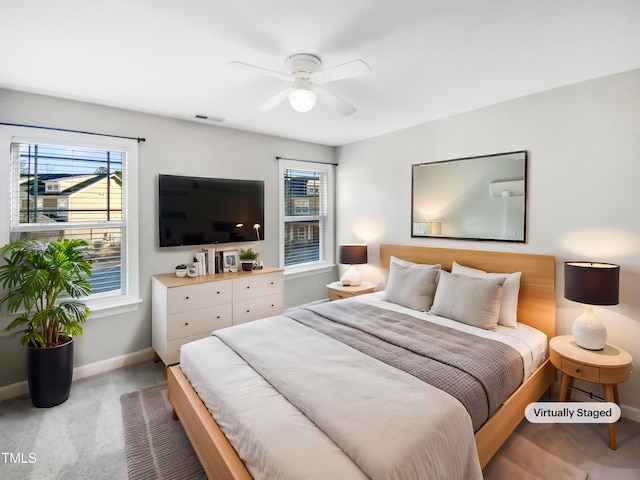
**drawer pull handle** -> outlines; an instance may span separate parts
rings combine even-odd
[[[249,288],[250,290],[250,286],[246,286],[247,291]]]
[[[274,284],[273,280],[272,282],[270,282],[271,285],[275,285]]]
[[[189,300],[189,296],[186,296],[185,299],[188,300]]]
[[[185,326],[188,326],[190,324],[187,322],[185,322]]]
[[[250,313],[250,310],[246,310],[246,313]]]
[[[220,294],[220,291],[215,292],[218,294]]]

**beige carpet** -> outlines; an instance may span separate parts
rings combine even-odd
[[[140,390],[125,394],[120,397],[122,409],[128,476],[130,480],[153,480],[157,479],[186,480],[206,479],[206,476],[192,447],[180,423],[172,419],[172,409],[167,398],[166,382]]]
[[[541,450],[545,458],[552,456],[564,461],[588,473],[588,480],[640,480],[640,423],[624,418],[615,424],[617,450],[610,450],[608,440],[607,424],[570,423],[558,424],[536,424],[523,420],[512,436],[518,435],[526,439],[538,449],[527,450],[526,456],[531,462],[539,463],[537,452]],[[485,471],[491,467],[492,460]]]
[[[523,480],[584,480],[588,477],[586,472],[548,453],[518,434],[513,433],[487,466],[483,472],[485,480],[510,480],[514,479]]]

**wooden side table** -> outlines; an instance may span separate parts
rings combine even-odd
[[[570,400],[574,379],[578,379],[603,385],[604,397],[606,402],[614,402],[620,406],[617,384],[626,381],[629,377],[631,369],[632,359],[631,355],[621,348],[607,343],[603,350],[593,351],[584,349],[577,345],[575,338],[571,335],[553,337],[549,343],[550,351],[550,358],[553,365],[563,373],[561,383],[559,401]],[[615,450],[616,446],[614,423],[609,423],[608,428],[610,449]]]
[[[373,292],[375,289],[375,285],[368,282],[363,282],[358,286],[344,286],[339,282],[333,282],[327,285],[329,300],[332,301],[351,297]]]

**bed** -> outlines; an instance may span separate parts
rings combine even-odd
[[[555,259],[551,256],[390,245],[380,245],[380,265],[389,265],[393,257],[418,264],[440,264],[445,271],[451,271],[455,264],[491,272],[521,272],[517,311],[518,322],[535,328],[550,338],[555,335],[555,302],[554,289]],[[247,468],[179,366],[168,369],[169,399],[174,409],[174,416],[180,420],[209,478],[232,479],[252,478]],[[523,417],[525,405],[539,398],[554,380],[554,370],[547,357],[532,365],[532,372],[521,385],[494,409],[486,420],[471,432],[475,458],[481,467],[485,466]],[[284,328],[299,330],[296,323],[292,325],[287,318],[275,318],[258,324],[264,326],[264,336],[273,328],[272,323],[285,323]],[[320,349],[315,357],[332,357],[334,352],[321,349],[336,347],[330,341],[326,347],[312,338],[308,344]],[[422,388],[409,381],[408,385],[396,385],[394,389],[410,388],[414,393],[406,396],[421,402]],[[351,467],[341,459],[334,460],[342,455],[329,445],[327,449],[332,460],[325,463],[344,463],[347,470]],[[242,371],[243,365],[233,363],[238,359],[232,356],[224,363],[229,367],[222,370]],[[323,387],[320,383],[317,392],[310,391],[310,397],[320,397],[320,403],[330,402],[331,398],[322,398]],[[248,396],[239,395],[233,404],[241,405]],[[262,401],[269,406],[273,396],[269,392]],[[318,369],[323,367],[306,361],[299,363]],[[213,370],[222,361],[215,361],[206,369]],[[373,294],[372,303],[380,302],[380,294]],[[300,459],[292,453],[289,460],[292,464]],[[315,422],[322,426],[323,419],[313,416]],[[388,477],[396,477],[404,475],[393,471]],[[275,344],[278,350],[285,349],[286,345]],[[253,413],[257,424],[261,413]],[[254,348],[250,346],[246,354],[250,356]],[[440,405],[434,400],[428,400],[429,404]],[[355,310],[366,308],[358,303]],[[292,384],[293,391],[302,390]],[[373,375],[387,375],[376,371]],[[373,436],[365,430],[361,434]],[[232,337],[224,342],[235,342]],[[375,412],[376,406],[367,406]],[[268,341],[279,342],[277,337]],[[349,427],[347,433],[357,429]],[[290,414],[283,410],[285,418]],[[226,432],[230,428],[223,423]],[[352,478],[360,478],[356,472]],[[341,357],[339,366],[345,362]],[[459,433],[461,439],[467,434]],[[359,440],[348,440],[357,444]],[[372,424],[373,429],[381,427]],[[366,476],[373,476],[368,470]],[[259,347],[259,341],[253,345]]]

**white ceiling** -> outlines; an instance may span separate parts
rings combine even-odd
[[[0,0],[3,23],[0,29],[0,87],[67,98],[186,119],[202,114],[224,119],[219,125],[330,145],[341,145],[524,95],[640,67],[640,0],[328,0],[309,2],[298,0],[57,0]],[[359,110],[347,118],[321,104],[308,113],[297,113],[285,102],[265,114],[255,109],[284,86],[280,80],[229,67],[226,63],[237,60],[286,73],[285,59],[293,53],[311,53],[320,57],[325,68],[362,58],[372,69],[370,75],[326,84],[325,88],[352,104]]]

